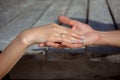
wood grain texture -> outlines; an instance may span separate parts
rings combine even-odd
[[[94,0],[91,0],[90,3],[89,19],[89,23],[91,26],[92,27],[95,29],[100,30],[105,30],[103,31],[110,30],[114,30],[115,29],[113,23],[112,19],[110,14],[106,3],[105,0],[96,0],[98,1]],[[94,22],[91,22],[91,20],[94,21],[101,23],[99,25]]]
[[[94,62],[86,60],[80,58],[79,60],[64,59],[58,60],[43,60],[35,59],[35,54],[34,56],[30,56],[25,58],[23,57],[19,63],[15,66],[10,75],[11,77],[11,79],[31,79],[49,80],[119,80],[120,78],[120,68],[119,70],[120,64],[116,63],[110,63],[98,62]]]
[[[14,4],[11,3],[12,1],[10,3],[11,5],[10,6],[6,4],[6,5],[5,9],[4,6],[0,12],[0,28],[4,27],[4,26],[10,22],[18,16],[25,10],[33,4],[35,4],[33,3],[37,0],[32,1],[34,0],[24,0],[16,1],[18,0],[13,0],[14,2]],[[1,4],[8,3],[9,3],[9,0],[7,3],[7,1]]]
[[[7,1],[9,0],[0,0],[0,12],[4,11],[9,9],[18,2],[18,0],[14,0],[10,1],[11,0]]]
[[[53,4],[49,7],[48,8],[47,10],[35,24],[34,26],[36,27],[36,26],[40,25],[44,25],[56,22],[59,15],[64,15],[65,12],[70,2],[70,0],[55,0]]]
[[[32,6],[19,16],[15,18],[15,19],[5,26],[0,30],[0,45],[1,43],[0,48],[2,50],[15,38],[18,34],[24,30],[29,28],[33,26],[34,24],[46,9],[46,8],[50,6],[53,1],[53,0],[46,1],[46,0],[45,1],[42,0],[38,1]],[[43,7],[40,7],[41,6]]]
[[[72,0],[68,9],[67,10],[65,15],[71,18],[75,19],[79,21],[86,22],[86,20],[87,14],[86,16],[87,12],[87,8],[88,4],[87,5],[87,0]]]
[[[108,0],[108,2],[110,6],[112,13],[116,23],[117,23],[117,26],[119,30],[120,28],[120,0]]]

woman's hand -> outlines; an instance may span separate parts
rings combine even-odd
[[[70,26],[72,26],[72,30],[76,32],[80,37],[80,43],[74,44],[69,43],[65,42],[62,44],[65,45],[68,47],[72,48],[81,47],[85,46],[94,45],[94,44],[98,39],[99,41],[99,36],[96,30],[93,29],[88,25],[75,20],[70,19],[67,17],[63,16],[59,16],[59,21],[64,24],[66,24]]]
[[[27,30],[22,33],[21,35],[23,35],[24,39],[25,42],[30,45],[33,44],[42,44],[40,45],[45,44],[47,44],[47,46],[59,47],[62,46],[58,43],[62,43],[65,39],[65,41],[70,42],[71,39],[74,39],[75,41],[79,41],[79,36],[73,31],[64,27],[62,27],[56,24],[51,24],[43,26],[30,29]]]
[[[76,34],[75,33],[75,32],[69,29],[63,27],[56,24],[50,24],[48,25],[47,25],[39,27],[29,29],[24,31],[15,38],[6,48],[2,53],[1,55],[0,53],[0,79],[2,79],[2,77],[8,73],[17,62],[23,55],[25,52],[25,51],[27,48],[28,47],[33,44],[42,44],[47,43],[48,46],[61,47],[59,46],[60,44],[58,43],[61,43],[65,40],[63,39],[67,40],[68,43],[71,39],[74,39],[75,41],[79,40],[78,41],[80,40],[78,38],[80,37]]]

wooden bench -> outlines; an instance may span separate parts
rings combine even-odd
[[[43,25],[55,22],[59,24],[59,23],[57,19],[59,15],[64,15],[88,24],[92,27],[97,30],[107,31],[112,30],[116,30],[120,29],[120,16],[119,18],[120,10],[120,0],[14,0],[10,1],[6,0],[1,0],[0,3],[0,50],[3,51],[12,40],[21,32],[26,29],[27,29],[38,26],[39,25]],[[46,48],[40,48],[35,45],[33,45],[26,50],[25,54],[27,55],[22,58],[11,72],[11,78],[16,79],[67,79],[71,79],[75,78],[78,79],[83,79],[94,78],[92,79],[105,78],[118,77],[118,76],[120,72],[119,66],[120,68],[120,64],[105,63],[101,61],[113,62],[112,57],[107,58],[109,57],[108,56],[118,54],[120,53],[120,48],[107,46],[88,46],[84,48],[74,49],[66,49]],[[114,58],[114,63],[116,60],[116,55]],[[92,62],[89,60],[96,61],[98,61],[96,62]],[[104,70],[106,70],[106,74],[104,74]],[[47,55],[42,54],[47,52]],[[117,55],[117,59],[119,59],[119,56]],[[85,66],[89,66],[85,68],[84,68]],[[83,70],[82,73],[81,72],[80,74],[81,70]],[[98,62],[102,62],[100,63],[96,63]],[[101,68],[101,70],[98,69]],[[103,57],[105,58],[100,58]],[[89,74],[92,73],[94,74]]]

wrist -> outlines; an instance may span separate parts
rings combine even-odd
[[[30,40],[25,32],[23,32],[19,34],[17,38],[18,38],[18,42],[19,40],[24,46],[29,47],[31,44],[32,46],[32,40]]]
[[[106,37],[107,39],[107,32],[101,31],[96,31],[96,35],[97,34],[99,39],[94,43],[94,44],[98,46],[101,45],[107,45],[108,43]]]

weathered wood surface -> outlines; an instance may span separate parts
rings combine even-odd
[[[18,0],[14,0],[10,1],[6,0],[0,0],[0,12],[7,10],[11,8],[11,6],[17,4],[15,3],[19,1]]]
[[[56,22],[59,15],[64,15],[65,12],[70,2],[70,0],[65,0],[67,1],[61,0],[54,0],[53,4],[49,7],[48,8],[44,14],[42,16],[36,23],[34,26],[43,25],[44,25]]]
[[[41,57],[41,55],[39,55],[27,56],[21,59],[21,62],[18,63],[12,71],[10,75],[11,75],[11,79],[27,79],[34,80],[38,79],[42,80],[46,79],[44,80],[118,80],[120,79],[119,75],[120,77],[120,64],[116,63],[112,64],[114,63],[95,62],[92,62],[81,58],[81,59],[68,58],[65,53],[63,56],[59,54],[59,60],[58,58],[53,60],[53,58],[45,60],[44,61],[39,58],[38,57],[38,56]],[[57,56],[53,56],[54,58]]]
[[[86,22],[86,20],[87,14],[86,16],[87,12],[87,8],[88,4],[87,5],[87,0],[72,0],[65,14],[67,16],[71,18],[73,18],[83,22]]]
[[[118,29],[120,29],[120,0],[107,0],[109,4],[111,11],[112,14],[116,24],[117,24]]]
[[[0,30],[0,38],[1,36],[0,43],[1,44],[0,49],[2,50],[15,38],[18,34],[24,30],[32,27],[42,14],[46,9],[47,7],[48,9],[49,5],[51,5],[53,1],[52,0],[46,1],[41,0],[37,2],[25,11],[20,15],[13,20],[1,29]],[[41,5],[42,7],[39,6]]]
[[[114,30],[115,29],[113,23],[112,19],[110,14],[106,3],[105,0],[96,0],[98,1],[94,0],[90,0],[90,4],[89,17],[89,23],[91,26],[92,27],[95,29],[100,30],[105,30],[103,31],[110,30]],[[93,22],[90,21],[92,20],[100,23],[102,24],[97,24]]]
[[[8,24],[6,23],[8,23],[14,19],[18,16],[25,10],[33,4],[34,4],[35,1],[31,0],[18,0],[20,1],[14,0],[6,2],[6,0],[2,2],[1,1],[0,12],[0,28],[4,27],[4,26]],[[4,3],[8,3],[10,4],[5,4],[4,6]]]

